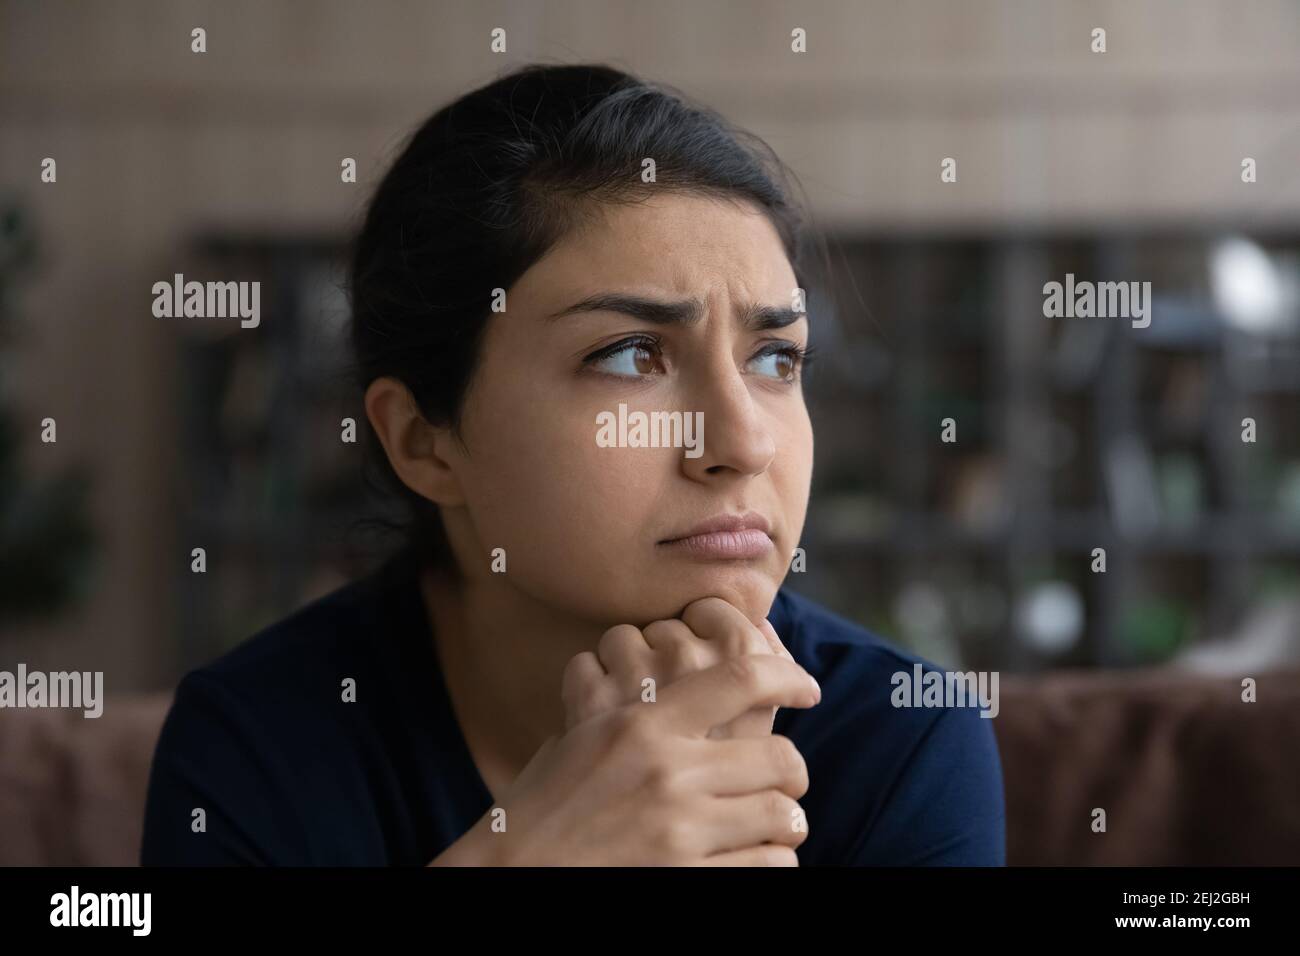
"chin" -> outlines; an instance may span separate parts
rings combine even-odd
[[[736,564],[719,563],[715,565],[701,565],[675,572],[664,584],[659,592],[664,598],[654,602],[655,610],[639,626],[661,619],[679,617],[688,605],[697,600],[711,596],[721,598],[736,607],[752,621],[767,615],[781,582],[767,569]]]

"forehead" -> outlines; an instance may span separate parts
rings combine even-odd
[[[754,301],[788,302],[797,280],[775,227],[758,206],[691,194],[665,191],[642,202],[598,206],[587,224],[565,236],[519,280],[518,291],[544,307],[557,298],[571,298],[574,292],[620,289],[710,297],[722,291]]]

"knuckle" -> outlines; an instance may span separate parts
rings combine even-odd
[[[637,628],[629,624],[620,624],[609,628],[601,636],[597,645],[597,655],[603,660],[610,650],[640,637],[641,633]]]
[[[584,722],[591,717],[600,712],[599,706],[593,701],[581,696],[575,696],[565,700],[564,705],[566,717],[566,727],[571,727]]]
[[[649,723],[652,716],[645,704],[633,704],[619,707],[610,712],[607,727],[611,736],[620,744],[633,747],[647,746],[653,737]]]
[[[722,598],[715,595],[697,599],[685,607],[680,616],[681,620],[697,633],[707,632],[713,629],[719,621],[727,619],[729,606]]]
[[[806,762],[798,748],[788,736],[773,734],[768,745],[771,750],[771,758],[784,778],[801,783],[806,793],[808,778]]]
[[[684,815],[676,813],[668,813],[661,816],[659,824],[656,828],[653,839],[656,849],[670,859],[677,860],[688,858],[694,853],[698,845],[698,840],[693,827]]]
[[[659,759],[648,753],[642,782],[645,796],[654,802],[661,803],[670,802],[677,792],[678,774],[668,761]]]
[[[581,700],[578,706],[573,708],[574,713],[591,717],[615,709],[621,705],[622,701],[615,687],[608,685],[604,685],[596,689]]]
[[[722,609],[726,607],[726,602],[721,598],[715,595],[711,595],[694,600],[684,609],[683,616],[687,613],[707,612]]]
[[[734,657],[756,652],[757,648],[749,639],[749,635],[746,629],[737,627],[728,629],[721,637],[718,642],[728,657]]]
[[[599,686],[600,682],[597,675],[604,672],[592,667],[596,657],[591,651],[584,651],[570,659],[563,672],[561,681],[562,693],[566,698],[579,699],[594,692]]]
[[[798,806],[794,800],[784,793],[778,790],[768,790],[763,792],[761,797],[763,814],[786,825],[791,818],[793,809]]]
[[[648,638],[652,637],[666,642],[675,639],[680,633],[680,629],[674,625],[681,623],[670,619],[660,619],[652,622],[643,628],[644,635]]]
[[[588,682],[584,683],[566,684],[560,698],[566,717],[566,724],[571,727],[617,706],[618,702],[617,695],[612,687],[607,686],[602,682]]]
[[[707,663],[702,649],[693,642],[682,640],[675,643],[667,649],[669,658],[675,670],[682,672],[702,669]]]
[[[748,653],[773,654],[773,648],[767,637],[758,628],[751,626],[744,630],[745,645],[749,649]]]
[[[703,661],[703,642],[682,621],[670,620],[656,622],[646,627],[645,633],[656,649],[669,663],[680,668],[698,669]]]
[[[753,655],[773,655],[773,650],[764,637],[751,632],[745,633],[738,653]]]
[[[727,674],[734,682],[747,690],[757,691],[761,682],[761,673],[755,657],[748,655],[736,656],[722,662]]]

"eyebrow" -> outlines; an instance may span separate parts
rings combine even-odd
[[[614,311],[658,325],[676,324],[686,326],[698,323],[705,313],[705,304],[700,300],[694,299],[666,302],[623,293],[596,293],[546,317],[548,322],[577,313],[596,311]],[[792,308],[751,304],[746,304],[739,311],[742,324],[754,331],[760,331],[786,327],[806,317],[806,313],[796,311]]]

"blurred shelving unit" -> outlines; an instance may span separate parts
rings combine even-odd
[[[1233,635],[1247,611],[1267,593],[1300,594],[1300,307],[1300,237],[1235,238],[1255,253],[1241,277],[1216,275],[1224,237],[1210,234],[1008,235],[988,239],[840,235],[835,242],[845,264],[815,335],[835,343],[805,383],[817,435],[813,493],[803,539],[808,570],[787,583],[946,666],[1032,670],[1049,666],[1124,666],[1165,661],[1199,640]],[[1047,318],[1043,285],[1071,273],[1080,281],[1151,281],[1152,323],[1143,329],[1124,318]],[[1233,281],[1248,308],[1258,291],[1266,256],[1278,287],[1294,296],[1272,310],[1273,325],[1231,315]],[[1243,417],[1257,422],[1257,442],[1241,441]],[[941,442],[941,419],[955,420],[956,442]],[[1093,572],[1093,548],[1105,548],[1105,573]]]
[[[177,623],[187,667],[207,660],[367,567],[367,557],[355,539],[356,522],[365,512],[359,444],[342,442],[342,420],[349,415],[360,422],[360,404],[349,385],[343,345],[348,313],[341,283],[342,243],[334,239],[309,236],[265,237],[220,234],[197,240],[186,278],[260,281],[261,313],[259,327],[244,329],[231,319],[185,323],[180,366],[182,472],[186,477],[179,548],[187,557],[196,546],[206,549],[207,570],[203,575],[191,573],[188,557],[180,580],[181,618]]]

